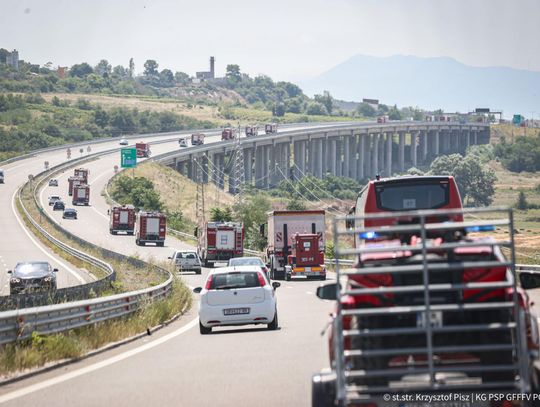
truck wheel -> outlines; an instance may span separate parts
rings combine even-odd
[[[201,269],[199,269],[194,272],[199,275],[201,274]]]
[[[204,260],[204,267],[209,268],[213,268],[213,263],[210,262],[206,260]]]
[[[320,280],[325,281],[326,279],[326,274],[322,276],[321,275]]]
[[[204,327],[200,321],[199,320],[200,334],[203,335],[210,334],[212,331],[212,327]]]
[[[164,247],[164,242],[157,242],[157,246],[160,247]]]
[[[335,385],[335,379],[331,380],[326,379],[325,375],[314,375],[312,379],[312,407],[331,407],[335,406],[335,392],[336,394]]]
[[[287,281],[291,281],[292,276],[291,275],[291,274],[284,272],[285,276],[285,280]]]

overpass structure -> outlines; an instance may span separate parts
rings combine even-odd
[[[261,188],[271,188],[285,178],[298,179],[308,174],[321,178],[326,174],[349,177],[359,181],[380,174],[384,176],[405,172],[408,168],[429,165],[437,156],[454,153],[463,153],[471,145],[489,143],[490,133],[489,125],[483,123],[419,122],[402,121],[380,124],[369,122],[340,125],[331,125],[279,132],[275,134],[256,136],[237,140],[216,142],[184,150],[174,151],[160,156],[155,160],[174,168],[194,181],[205,183],[212,182],[223,190],[226,184],[233,194],[241,183]],[[238,170],[237,156],[241,157],[241,171]]]

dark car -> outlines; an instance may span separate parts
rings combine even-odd
[[[77,212],[75,209],[71,208],[65,208],[63,214],[63,219],[77,219]]]
[[[59,270],[53,267],[47,262],[37,261],[35,262],[25,262],[17,263],[14,269],[7,272],[11,274],[10,283],[10,294],[14,294],[39,291],[49,291],[56,290],[57,286],[55,273]]]
[[[50,186],[54,186],[58,187],[58,180],[56,179],[50,179],[48,185]]]
[[[65,204],[61,201],[56,201],[53,206],[53,210],[62,210],[62,212],[65,208]]]

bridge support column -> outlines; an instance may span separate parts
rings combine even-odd
[[[255,146],[255,184],[256,188],[264,188],[264,169],[267,164],[265,164],[264,146]]]
[[[389,132],[387,133],[386,134],[386,160],[385,164],[386,164],[385,170],[386,174],[384,174],[388,177],[391,177],[392,173],[392,157],[393,137],[394,133],[393,132]]]
[[[325,157],[324,153],[323,148],[325,141],[325,140],[321,138],[316,140],[316,156],[315,160],[316,164],[316,172],[315,176],[320,179],[322,179],[324,170],[324,157]]]
[[[185,161],[181,161],[177,163],[177,171],[184,176],[186,176],[186,168]]]
[[[343,159],[341,168],[342,170],[342,176],[349,177],[350,177],[350,171],[351,173],[350,166],[350,158],[351,154],[350,147],[352,136],[345,136],[343,139]]]
[[[370,136],[372,144],[371,163],[372,163],[371,171],[371,175],[375,175],[378,173],[379,161],[379,138],[378,134],[374,134]]]
[[[245,148],[243,151],[244,169],[244,180],[246,185],[251,185],[253,181],[253,148]]]
[[[463,131],[466,132],[465,137],[465,146],[466,150],[470,147],[471,143],[471,134],[470,129],[465,130]]]
[[[269,189],[271,182],[271,177],[273,176],[275,169],[275,164],[273,160],[273,146],[271,145],[264,146],[263,169],[263,188]]]
[[[385,166],[386,166],[385,161],[386,156],[385,155],[385,150],[384,133],[379,133],[378,137],[379,151],[379,164],[378,171],[376,171],[380,174],[384,172]]]
[[[221,154],[217,154],[218,162],[217,170],[218,174],[218,185],[217,185],[220,189],[224,189],[225,179],[225,168],[224,164],[225,158],[225,154],[223,153],[219,153]]]
[[[434,133],[434,142],[433,144],[434,148],[433,153],[434,157],[438,157],[440,152],[440,131],[438,130],[437,129]]]
[[[334,137],[333,139],[329,139],[327,142],[328,152],[329,162],[328,171],[331,175],[335,176],[337,171],[336,170],[336,143],[337,141]]]
[[[366,135],[360,134],[356,150],[354,151],[358,153],[358,160],[355,166],[357,170],[355,179],[360,180],[364,179],[366,175],[367,171],[365,171],[365,162],[366,152],[365,154],[366,146]]]
[[[365,178],[371,178],[373,171],[372,165],[373,151],[372,146],[373,138],[371,134],[367,134],[366,137],[366,141],[364,153],[365,153]]]
[[[307,151],[308,157],[307,170],[310,175],[314,175],[315,173],[315,165],[316,157],[315,153],[316,149],[316,141],[314,140],[310,140],[307,142],[308,148],[308,153]]]
[[[202,183],[206,185],[209,181],[209,171],[208,158],[207,154],[205,154],[200,157],[200,161],[199,162],[201,166],[200,171],[202,172],[201,177]]]
[[[421,156],[421,160],[424,165],[427,161],[428,151],[428,131],[426,130],[427,131],[422,131],[420,136]]]
[[[351,178],[356,180],[358,177],[357,151],[357,136],[353,134],[349,139],[349,148],[348,146],[349,158],[348,169],[349,171],[348,176]]]
[[[412,167],[416,167],[417,165],[417,135],[416,131],[411,131],[410,136],[411,134],[411,163]]]
[[[336,149],[335,153],[336,165],[336,175],[340,177],[343,176],[343,158],[342,154],[343,140],[344,139],[340,138],[336,140]]]
[[[398,131],[399,139],[398,151],[399,171],[401,172],[405,172],[405,133],[401,130],[399,133]]]

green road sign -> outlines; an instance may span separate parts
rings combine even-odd
[[[136,149],[134,148],[125,148],[121,149],[121,167],[124,168],[131,168],[136,167],[137,162],[137,158]]]

